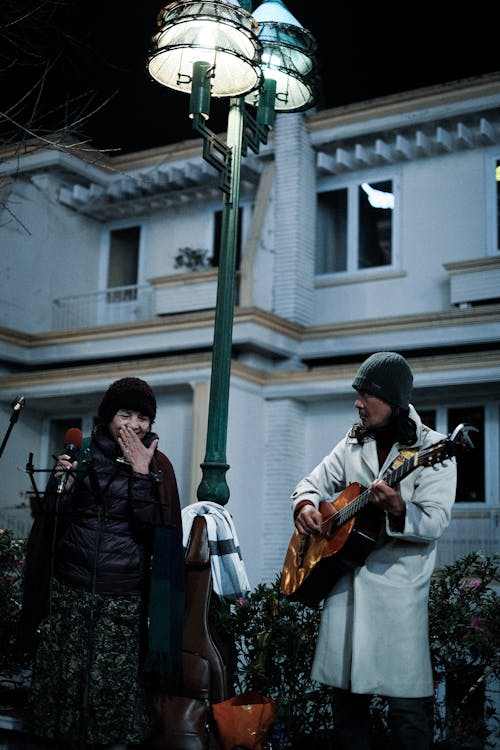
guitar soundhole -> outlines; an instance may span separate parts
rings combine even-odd
[[[358,564],[362,566],[368,555],[373,549],[379,532],[382,526],[384,519],[384,512],[370,504],[361,511],[356,518],[355,524],[347,541],[341,551]]]

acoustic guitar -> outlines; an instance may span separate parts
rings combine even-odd
[[[301,534],[295,529],[289,543],[281,575],[281,591],[289,601],[297,601],[307,606],[316,607],[327,596],[333,585],[342,573],[362,565],[374,547],[384,520],[384,512],[370,503],[370,491],[355,482],[347,486],[335,500],[320,502],[319,509],[322,516],[322,528],[319,534]],[[396,467],[392,466],[381,477],[391,488],[419,467],[427,467],[442,462],[474,446],[469,436],[469,432],[478,430],[470,425],[460,424],[450,436],[407,457]]]

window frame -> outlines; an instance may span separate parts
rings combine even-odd
[[[342,189],[347,189],[347,270],[324,273],[318,273],[315,266],[315,278],[325,282],[330,279],[335,281],[365,278],[378,277],[400,271],[401,265],[400,246],[400,227],[401,205],[400,173],[392,167],[366,173],[355,173],[350,175],[325,177],[318,181],[317,194]],[[392,263],[384,265],[362,268],[357,267],[359,255],[359,189],[363,183],[376,183],[392,181],[394,200],[394,207],[392,211],[391,242],[391,251]],[[318,238],[316,232],[315,245]],[[318,249],[316,246],[316,257]]]
[[[500,172],[500,152],[496,146],[488,152],[485,157],[485,185],[486,207],[485,217],[486,225],[486,252],[487,256],[500,257],[500,180],[496,179],[497,163]]]
[[[112,232],[119,230],[135,227],[139,227],[139,237],[137,263],[137,279],[136,286],[139,287],[143,284],[144,274],[144,251],[146,239],[146,231],[144,222],[136,219],[131,219],[127,221],[113,222],[108,223],[103,229],[101,238],[100,269],[100,287],[102,291],[108,291],[114,287],[108,287],[109,265],[110,261],[111,239]]]
[[[472,502],[467,501],[456,503],[454,507],[469,510],[500,507],[500,494],[498,489],[500,485],[500,400],[491,400],[469,399],[464,401],[452,400],[436,406],[431,403],[416,407],[419,414],[424,412],[433,411],[435,415],[435,429],[444,434],[448,434],[448,414],[451,409],[455,410],[481,407],[484,411],[484,450],[483,461],[484,483],[484,500]],[[474,434],[470,434],[473,441],[474,441]]]
[[[213,208],[211,212],[210,230],[209,253],[208,258],[211,264],[214,268],[218,268],[220,256],[220,248],[216,249],[216,243],[217,235],[221,236],[223,209],[220,205]],[[240,203],[238,210],[238,234],[236,242],[236,253],[235,266],[237,272],[240,267],[243,253],[244,241],[243,239],[246,228],[246,215],[245,206]]]

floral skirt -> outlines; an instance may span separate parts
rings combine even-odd
[[[152,715],[144,690],[139,680],[140,622],[141,601],[138,596],[106,596],[73,589],[54,580],[53,585],[51,615],[42,623],[38,648],[33,666],[32,683],[27,705],[27,720],[33,733],[41,736],[86,744],[127,743],[140,743],[152,733]]]

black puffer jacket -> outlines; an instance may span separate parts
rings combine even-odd
[[[63,503],[58,523],[54,571],[55,577],[62,582],[74,587],[106,594],[126,594],[140,591],[149,567],[153,526],[161,524],[157,477],[151,473],[147,475],[135,473],[122,461],[120,448],[104,427],[98,426],[93,432],[89,458],[78,466],[83,467],[79,478]],[[157,435],[151,432],[142,440],[148,447]]]

